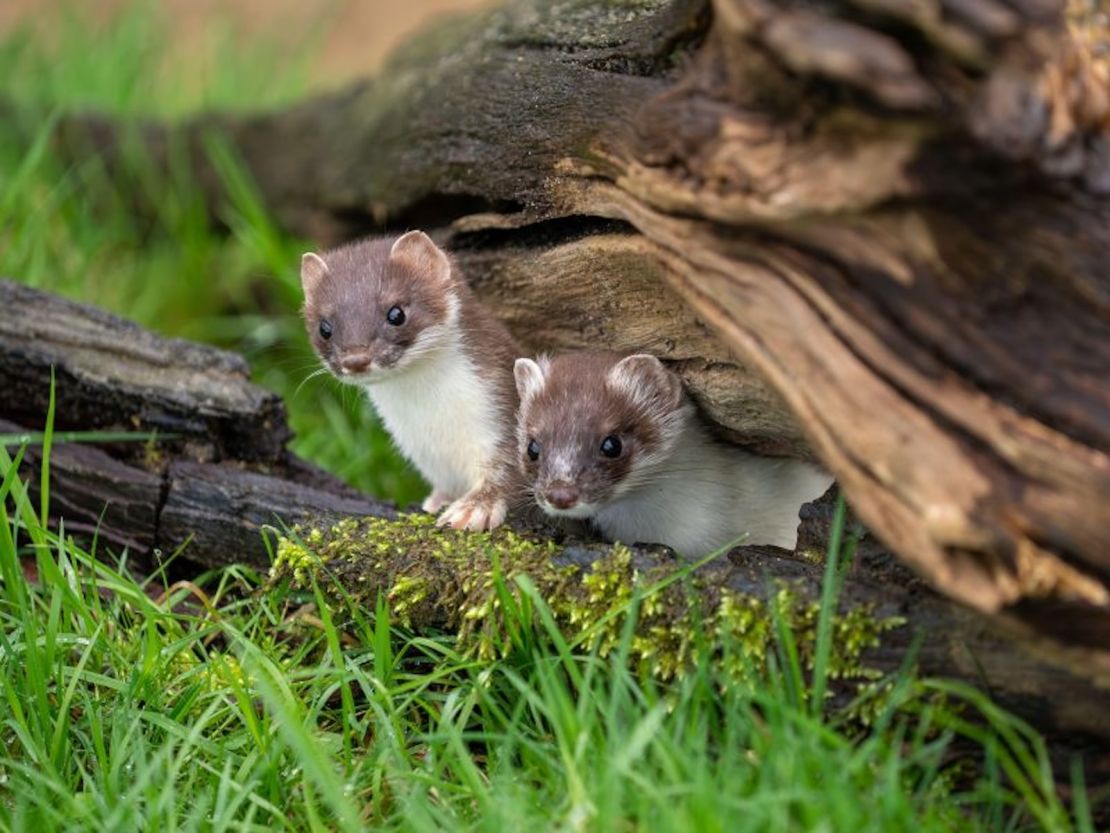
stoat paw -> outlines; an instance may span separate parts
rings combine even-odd
[[[426,497],[421,506],[423,511],[429,513],[434,514],[438,512],[446,506],[451,503],[452,499],[447,493],[437,489],[433,489],[433,491]]]
[[[492,499],[464,496],[453,503],[438,517],[437,526],[442,527],[446,526],[456,529],[464,529],[474,531],[485,531],[494,529],[503,523],[507,514],[507,503],[502,499]]]

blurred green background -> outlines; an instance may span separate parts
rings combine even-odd
[[[488,4],[485,0],[381,0],[361,3],[337,0],[168,0],[164,2],[46,2],[7,0],[0,7],[0,95],[31,115],[0,127],[0,275],[99,305],[166,335],[195,339],[242,352],[251,362],[256,380],[285,397],[296,438],[292,448],[366,491],[404,503],[420,498],[426,487],[394,450],[359,392],[322,375],[308,378],[317,365],[300,322],[299,258],[312,243],[291,237],[277,228],[256,196],[250,179],[227,148],[212,148],[230,197],[218,212],[221,228],[214,228],[188,170],[155,173],[136,151],[124,174],[109,179],[97,157],[72,165],[54,156],[50,142],[57,114],[82,109],[135,117],[181,118],[206,109],[251,109],[273,107],[376,70],[395,43],[437,15]],[[131,206],[137,188],[159,209],[154,217],[136,215]]]

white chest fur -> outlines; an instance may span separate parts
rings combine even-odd
[[[433,487],[453,499],[459,497],[481,482],[490,469],[501,446],[509,432],[504,428],[493,387],[479,372],[460,344],[438,351],[393,377],[365,387],[370,399],[399,449],[417,468]]]

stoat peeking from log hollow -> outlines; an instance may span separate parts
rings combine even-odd
[[[822,495],[833,479],[812,465],[796,460],[760,457],[714,439],[700,420],[678,377],[653,356],[604,353],[573,353],[535,360],[521,357],[514,365],[520,404],[517,433],[518,462],[537,503],[550,516],[589,519],[607,540],[664,543],[686,557],[699,557],[731,543],[766,544],[794,548],[801,505]]]

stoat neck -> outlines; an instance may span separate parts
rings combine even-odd
[[[437,489],[459,497],[480,482],[497,453],[506,430],[494,384],[467,352],[461,338],[455,336],[441,347],[392,377],[366,387],[367,394],[400,450]]]

